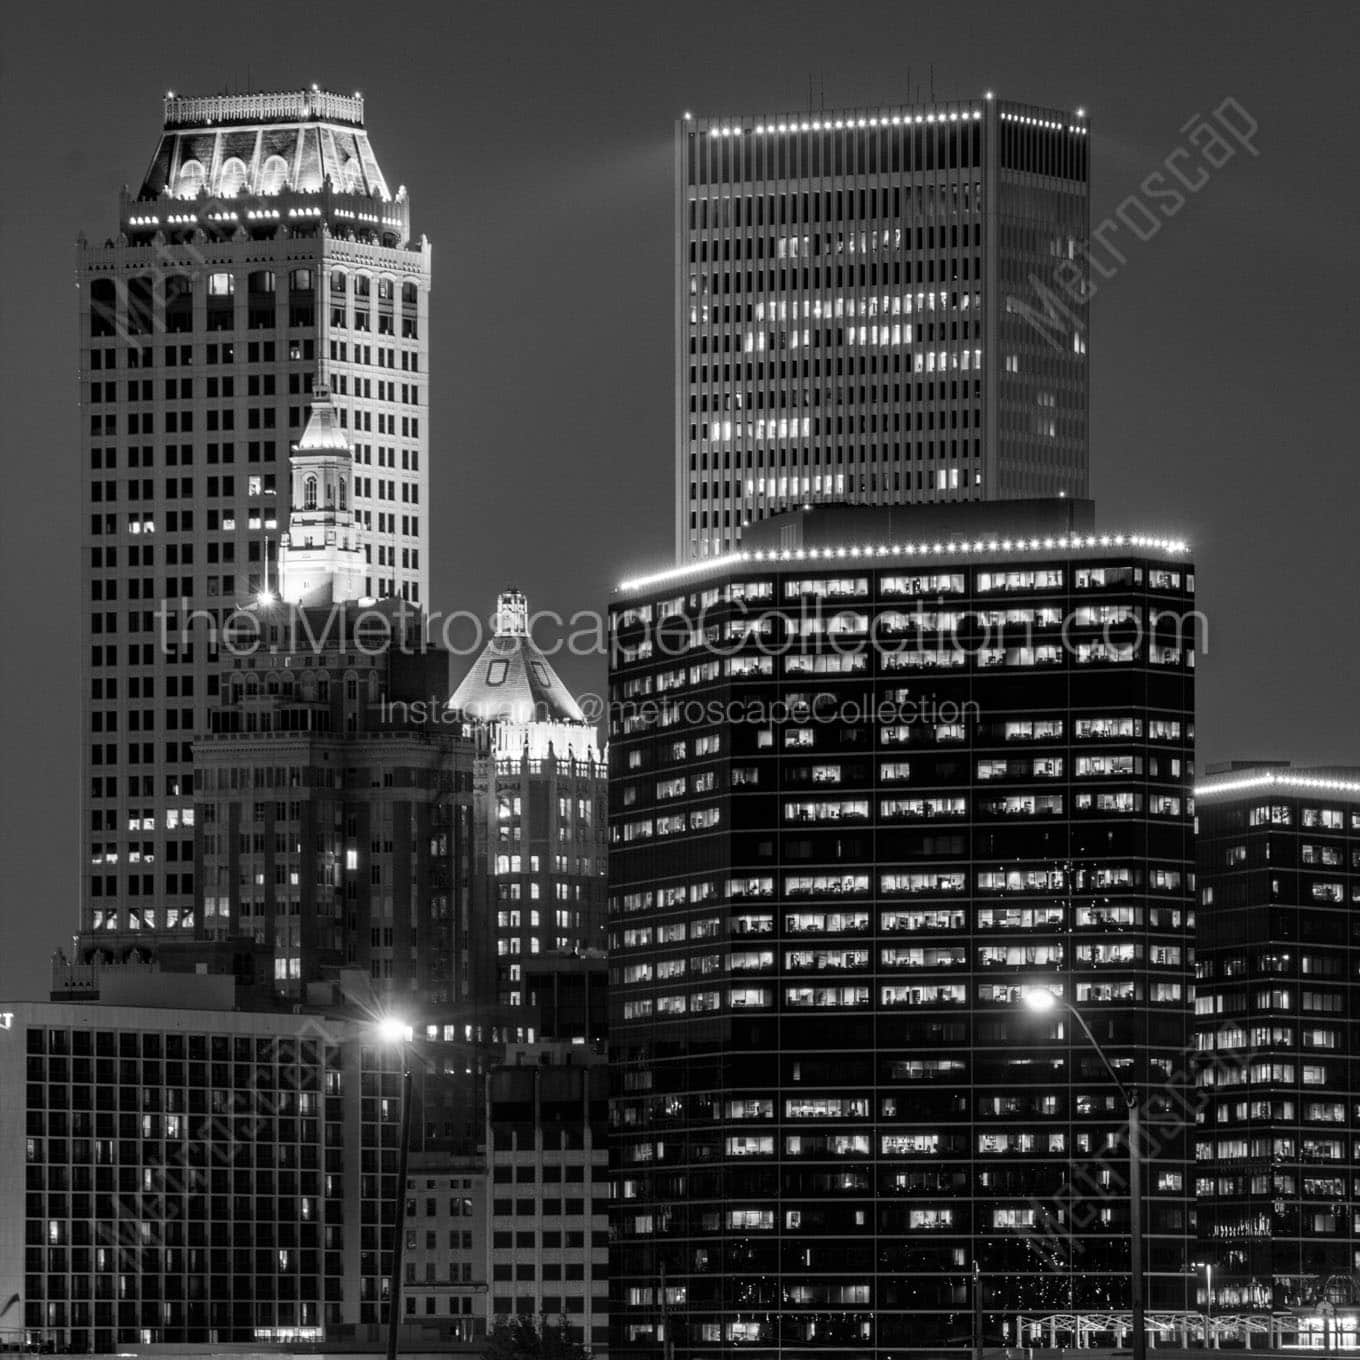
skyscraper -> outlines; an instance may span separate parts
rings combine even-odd
[[[1196,788],[1200,898],[1196,974],[1200,1096],[1205,1110],[1195,1155],[1200,1256],[1213,1266],[1213,1292],[1206,1306],[1221,1313],[1296,1309],[1313,1346],[1347,1345],[1331,1333],[1342,1322],[1351,1336],[1357,1324],[1355,1278],[1360,1240],[1354,1200],[1360,1169],[1360,1082],[1356,1067],[1358,905],[1360,901],[1360,768],[1295,768],[1284,762],[1240,762],[1211,771]]]
[[[1088,531],[1089,506],[1054,500],[1046,527],[1031,504],[1017,533],[1003,505],[816,511],[756,527],[740,559],[693,564],[623,585],[611,609],[610,1020],[615,1179],[611,1351],[617,1355],[836,1354],[879,1357],[967,1342],[977,1309],[989,1344],[1018,1343],[1017,1318],[1128,1311],[1130,1236],[1122,1098],[1096,1054],[1062,1010],[1035,1017],[1023,1004],[1030,989],[1048,989],[1076,1007],[1159,1129],[1145,1194],[1149,1306],[1179,1306],[1185,1286],[1187,1132],[1176,1101],[1191,1065],[1193,641],[1183,630],[1195,583],[1183,544]]]
[[[476,761],[474,815],[477,820],[475,875],[490,895],[483,918],[457,921],[457,948],[463,964],[465,994],[516,1006],[525,1005],[524,962],[537,957],[601,948],[604,942],[607,796],[607,774],[594,728],[531,635],[528,603],[522,591],[510,590],[499,594],[491,636],[450,697],[447,707],[485,735]]]
[[[744,524],[806,502],[833,499],[869,504],[1088,494],[1086,312],[1081,285],[1088,228],[1088,127],[1083,115],[991,99],[756,117],[684,117],[676,127],[676,549],[679,560],[727,551],[738,541]]]
[[[364,533],[361,594],[425,603],[428,565],[428,306],[431,254],[426,240],[412,241],[406,190],[391,191],[368,142],[362,98],[313,89],[279,93],[165,98],[163,131],[139,190],[121,195],[118,234],[98,245],[81,240],[77,254],[84,513],[85,693],[82,933],[110,953],[153,952],[157,941],[193,933],[191,742],[217,697],[215,629],[237,604],[277,585],[278,536],[288,507],[287,457],[306,420],[318,371],[324,369],[338,426],[350,436],[353,458],[352,513]]]

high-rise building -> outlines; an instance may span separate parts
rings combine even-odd
[[[511,589],[499,595],[490,638],[448,700],[448,712],[483,734],[474,779],[476,828],[474,873],[489,885],[487,914],[470,922],[460,917],[458,938],[469,994],[517,1007],[527,1002],[522,967],[536,957],[604,947],[607,798],[607,773],[594,728],[531,635],[528,603],[522,592]]]
[[[269,948],[277,993],[301,1000],[312,983],[336,978],[342,966],[361,966],[388,1000],[447,1006],[460,996],[454,918],[473,913],[473,779],[476,739],[464,725],[410,720],[404,713],[447,682],[448,653],[425,650],[402,631],[393,600],[384,606],[350,607],[326,620],[333,632],[315,644],[294,643],[234,658],[223,668],[218,707],[210,715],[210,730],[195,743],[197,937],[208,942],[247,938]]]
[[[0,1003],[0,1324],[0,1351],[104,1353],[142,1346],[278,1345],[345,1341],[373,1346],[385,1335],[399,1192],[404,1194],[402,1354],[474,1340],[496,1315],[531,1310],[565,1315],[576,1334],[600,1347],[606,1337],[607,1073],[601,1048],[569,1042],[488,1047],[467,1038],[463,1024],[415,1023],[399,1045],[386,1040],[364,1007],[245,1009],[232,979],[124,963],[104,973],[104,995],[86,1003]],[[398,1184],[403,1049],[414,1076],[410,1160],[404,1191]]]
[[[288,506],[288,456],[307,419],[317,373],[324,370],[335,422],[352,444],[351,515],[364,534],[361,595],[426,602],[428,564],[428,308],[431,256],[426,240],[412,241],[406,189],[391,191],[368,142],[362,97],[312,91],[165,98],[163,131],[140,188],[122,194],[117,234],[99,245],[80,240],[77,258],[85,598],[82,933],[98,930],[105,951],[145,951],[194,931],[191,744],[218,698],[213,629],[235,606],[277,586],[278,540]]]
[[[1203,1114],[1194,1149],[1200,1256],[1213,1269],[1210,1308],[1219,1313],[1297,1309],[1309,1346],[1353,1345],[1360,1314],[1354,1281],[1360,1269],[1360,1224],[1354,1203],[1360,1182],[1360,1075],[1356,1066],[1357,979],[1360,975],[1360,768],[1297,768],[1285,762],[1240,762],[1211,771],[1197,786],[1199,900],[1196,963],[1198,1078]],[[1200,1272],[1201,1306],[1208,1278]]]
[[[0,1103],[0,1276],[5,1302],[0,1347],[84,1353],[107,1352],[134,1344],[305,1340],[376,1318],[395,1184],[400,1072],[357,1024],[301,1015],[210,1009],[181,996],[172,979],[152,977],[141,1005],[17,1003],[5,1008],[0,1026],[0,1079],[8,1097]]]
[[[1089,130],[1084,115],[990,98],[831,112],[683,118],[676,127],[676,552],[679,560],[729,551],[749,523],[810,501],[839,500],[867,504],[1088,495],[1086,258]]]
[[[1061,1007],[1038,1017],[1022,1003],[1043,988],[1075,1006],[1159,1130],[1145,1190],[1149,1306],[1181,1306],[1187,1251],[1186,1133],[1175,1096],[1190,1083],[1192,899],[1193,569],[1181,543],[1082,529],[1091,507],[1053,501],[1046,522],[1033,504],[1014,527],[1002,505],[815,511],[762,525],[739,557],[693,564],[624,584],[611,608],[610,1028],[613,1149],[611,1349],[616,1355],[892,1354],[969,1342],[975,1302],[988,1344],[1018,1343],[1017,1318],[1129,1315],[1130,1232],[1124,1102],[1096,1053]],[[913,512],[930,538],[912,538]]]

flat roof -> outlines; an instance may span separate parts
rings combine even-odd
[[[1113,549],[1126,549],[1184,559],[1191,549],[1185,540],[1157,535],[1133,533],[1110,534],[1080,534],[1022,538],[996,537],[927,542],[856,544],[792,549],[742,550],[625,579],[616,586],[616,593],[633,593],[666,584],[733,572],[747,566],[770,565],[781,569],[791,563],[882,565],[930,565],[955,561],[973,562],[1011,559],[1035,554],[1106,555]]]

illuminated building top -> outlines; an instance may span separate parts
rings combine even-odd
[[[556,755],[599,760],[594,728],[530,635],[527,600],[523,593],[513,589],[499,594],[492,637],[449,699],[448,707],[493,728],[497,753],[515,757],[526,751],[533,760],[544,757],[550,744]]]
[[[746,564],[802,562],[873,561],[895,559],[920,560],[1008,557],[1021,554],[1050,553],[1080,554],[1125,549],[1179,557],[1188,553],[1189,547],[1183,540],[1138,534],[1047,536],[1040,538],[994,538],[872,545],[853,543],[831,547],[740,551],[622,581],[616,589],[625,593],[722,572]]]
[[[142,186],[141,199],[169,196],[189,200],[206,194],[224,199],[245,196],[274,197],[288,192],[317,193],[329,183],[337,190],[387,201],[392,198],[364,130],[362,96],[347,97],[315,90],[274,94],[165,98],[165,129]]]
[[[1257,763],[1235,763],[1227,769],[1212,770],[1196,785],[1195,794],[1200,799],[1225,798],[1235,794],[1273,791],[1287,797],[1313,793],[1342,795],[1347,801],[1360,800],[1360,766],[1338,766],[1294,768],[1285,763],[1261,762]]]

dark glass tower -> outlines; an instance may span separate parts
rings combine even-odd
[[[1196,970],[1198,1077],[1205,1118],[1194,1149],[1200,1256],[1214,1266],[1212,1306],[1222,1312],[1301,1309],[1304,1344],[1323,1345],[1324,1303],[1340,1307],[1352,1335],[1357,1321],[1355,1278],[1360,1240],[1354,1200],[1360,1189],[1360,1088],[1355,1062],[1355,1022],[1360,1019],[1360,921],[1360,769],[1239,763],[1212,773],[1196,788],[1200,901]]]
[[[1079,506],[1028,507],[1022,533],[995,506],[900,512],[817,512],[768,525],[768,543],[724,564],[697,564],[623,586],[613,607],[611,778],[611,1044],[615,1178],[611,1353],[682,1354],[882,1355],[970,1342],[974,1262],[988,1343],[1014,1342],[1017,1316],[1128,1308],[1129,1225],[1121,1100],[1094,1053],[1060,1011],[1036,1017],[1021,1004],[1029,988],[1052,988],[1078,1007],[1153,1121],[1146,1211],[1150,1307],[1180,1304],[1187,1228],[1185,1132],[1175,1109],[1189,1069],[1192,878],[1193,643],[1180,626],[1193,604],[1193,570],[1179,544],[1082,532]],[[908,540],[913,524],[939,541]]]

